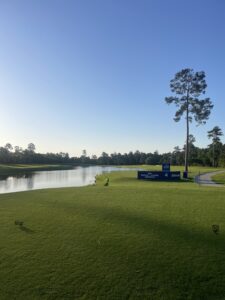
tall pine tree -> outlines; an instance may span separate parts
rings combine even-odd
[[[165,100],[167,104],[172,104],[173,102],[178,109],[175,114],[174,121],[178,122],[184,114],[186,121],[186,136],[185,159],[185,171],[188,172],[188,166],[189,144],[189,126],[193,119],[199,124],[204,124],[209,117],[211,110],[213,107],[212,103],[209,98],[201,99],[198,98],[203,94],[204,94],[207,86],[205,79],[205,71],[196,72],[192,69],[188,68],[186,69],[182,69],[180,72],[176,73],[174,78],[170,81],[170,85],[171,91],[175,94],[174,96],[166,97]]]

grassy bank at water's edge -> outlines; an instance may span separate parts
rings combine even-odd
[[[74,167],[72,165],[48,164],[0,164],[0,175],[11,175],[20,173],[25,172],[41,171],[48,170],[59,170],[70,169]]]
[[[222,174],[218,174],[212,177],[213,181],[215,181],[217,183],[221,184],[225,184],[225,173],[220,173]]]
[[[106,175],[109,179],[109,187],[103,186],[105,176],[98,176],[97,185],[79,188],[51,189],[0,195],[0,299],[6,299],[144,299],[225,299],[225,220],[224,216],[225,206],[225,192],[219,188],[201,187],[191,182],[150,182],[136,180],[136,170],[126,172],[114,172]],[[216,235],[211,230],[212,224],[220,224],[220,234]],[[23,227],[14,224],[16,219],[24,221]]]

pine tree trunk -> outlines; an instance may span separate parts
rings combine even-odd
[[[187,93],[187,102],[186,119],[186,139],[185,156],[185,172],[188,172],[188,162],[189,146],[189,100],[188,102],[189,97],[189,93]]]

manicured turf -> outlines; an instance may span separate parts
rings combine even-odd
[[[225,299],[225,192],[220,188],[201,187],[191,182],[183,183],[146,182],[136,180],[136,171],[109,173],[109,187],[103,187],[104,176],[99,177],[96,186],[80,188],[55,189],[0,195],[0,299],[118,299],[205,299]],[[211,229],[212,224],[220,224],[220,233],[216,236]],[[24,227],[13,225],[16,219],[24,221]]]
[[[215,181],[217,183],[221,184],[225,184],[225,173],[221,173],[223,174],[218,174],[212,177],[213,181]]]

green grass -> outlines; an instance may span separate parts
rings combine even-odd
[[[28,172],[46,170],[52,170],[71,169],[72,167],[71,165],[47,164],[0,164],[0,175],[10,175],[19,173],[24,172]]]
[[[213,181],[215,181],[217,183],[221,184],[225,184],[225,173],[221,173],[223,174],[218,174],[212,177]]]
[[[225,216],[225,192],[220,188],[200,187],[191,182],[187,183],[149,182],[137,180],[135,171],[109,173],[109,187],[103,187],[104,176],[98,177],[96,186],[80,188],[51,189],[0,195],[0,299],[30,299],[114,299],[164,299],[168,300],[185,299],[225,299]],[[211,229],[212,224],[220,224],[220,233],[216,236]],[[24,227],[14,226],[15,219],[24,220]]]

